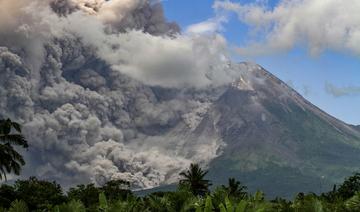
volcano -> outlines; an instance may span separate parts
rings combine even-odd
[[[261,189],[271,196],[279,196],[292,197],[296,191],[313,191],[318,192],[331,189],[332,185],[341,182],[344,178],[359,170],[360,164],[360,133],[353,127],[329,115],[306,100],[301,95],[270,73],[258,65],[253,66],[248,64],[247,72],[229,86],[223,94],[214,102],[202,121],[197,128],[198,131],[216,131],[225,143],[222,154],[211,162],[210,167],[211,179],[217,183],[224,183],[228,177],[236,177],[254,190]]]
[[[189,144],[200,143],[205,139],[215,139],[222,142],[218,150],[218,156],[209,163],[209,177],[215,185],[226,184],[229,177],[235,177],[249,187],[250,191],[262,190],[270,197],[280,196],[291,199],[298,191],[311,192],[321,192],[331,190],[332,186],[342,182],[344,178],[360,170],[360,133],[357,127],[345,123],[331,116],[312,104],[285,83],[260,66],[252,63],[241,63],[231,67],[240,72],[240,76],[230,85],[219,88],[214,92],[206,111],[201,114],[195,124],[189,125],[179,124],[171,134],[186,140]]]
[[[333,184],[339,183],[346,177],[360,169],[360,128],[349,125],[327,114],[309,102],[287,85],[257,64],[232,62],[226,40],[220,33],[209,36],[182,34],[178,24],[167,21],[162,6],[146,0],[132,1],[51,1],[37,0],[29,6],[28,1],[4,2],[0,20],[0,56],[0,118],[10,118],[24,126],[22,131],[29,143],[29,150],[22,152],[27,163],[19,178],[35,176],[41,179],[56,181],[66,188],[80,184],[93,183],[100,186],[109,180],[118,179],[129,181],[135,189],[148,189],[178,183],[180,172],[188,168],[191,163],[197,163],[210,170],[208,177],[216,184],[226,183],[228,177],[234,177],[246,184],[250,190],[261,189],[271,196],[291,196],[300,191],[317,191],[329,190]]]

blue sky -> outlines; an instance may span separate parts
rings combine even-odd
[[[262,55],[245,56],[234,54],[233,59],[237,61],[249,60],[254,61],[262,66],[292,86],[313,103],[330,114],[350,124],[360,124],[360,55],[352,53],[346,49],[337,49],[325,48],[321,53],[314,55],[309,54],[309,51],[305,44],[299,43],[289,50]],[[184,31],[191,25],[211,19],[218,15],[213,8],[214,0],[164,0],[163,4],[166,16],[171,21],[176,21]],[[222,24],[222,28],[219,32],[227,39],[230,47],[235,46],[241,47],[245,45],[253,39],[251,26],[242,22],[235,13],[229,12],[227,14],[228,21]],[[262,4],[270,10],[279,5],[279,0],[269,0]],[[340,91],[339,95],[334,94],[326,91],[326,84],[333,86],[335,91]],[[254,1],[240,0],[231,2],[244,5]]]

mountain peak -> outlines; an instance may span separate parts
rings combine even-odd
[[[280,195],[288,196],[292,194],[301,188],[312,190],[314,186],[320,183],[329,186],[342,181],[344,177],[358,170],[359,164],[355,161],[360,161],[360,133],[345,123],[329,115],[312,104],[285,83],[258,65],[244,63],[250,68],[241,72],[241,76],[213,103],[202,122],[200,126],[210,126],[218,131],[218,136],[225,143],[222,154],[211,162],[210,173],[214,173],[214,180],[223,183],[221,180],[229,177],[238,177],[253,188],[262,189],[266,186],[266,192],[275,195],[280,194],[272,192],[283,188]],[[295,175],[300,179],[296,188],[291,183],[290,179],[294,179]],[[274,183],[269,186],[267,176],[272,175]],[[216,174],[223,173],[220,180]]]

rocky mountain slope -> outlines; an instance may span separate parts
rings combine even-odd
[[[260,67],[251,70],[247,77],[244,77],[232,84],[214,104],[201,125],[211,125],[218,130],[220,136],[226,144],[223,154],[211,162],[210,169],[213,179],[218,182],[223,182],[227,177],[236,176],[241,179],[253,189],[262,189],[271,195],[291,196],[296,190],[315,191],[330,189],[331,185],[342,181],[347,176],[360,169],[359,163],[360,155],[360,133],[348,125],[330,116],[306,100],[290,87],[262,68]]]
[[[360,171],[360,133],[351,126],[329,115],[309,102],[294,90],[258,65],[247,63],[231,66],[241,73],[238,79],[231,84],[220,89],[220,95],[216,95],[208,103],[206,111],[199,115],[197,122],[189,125],[178,124],[173,136],[180,137],[192,144],[201,142],[205,139],[216,139],[221,144],[217,150],[219,156],[212,160],[208,166],[210,179],[216,184],[227,183],[228,177],[236,177],[249,187],[250,191],[263,190],[271,197],[279,196],[286,197],[291,197],[299,191],[317,192],[330,190],[334,184],[339,183],[346,177],[357,171]]]
[[[358,126],[353,126],[355,129],[360,130],[360,125],[356,125]]]
[[[192,127],[179,125],[174,136],[184,136],[183,139],[190,143],[203,142],[203,138],[218,140],[220,144],[218,150],[218,156],[209,163],[209,177],[215,185],[226,183],[229,177],[235,177],[248,186],[250,191],[263,190],[271,197],[279,196],[291,198],[299,191],[317,192],[330,190],[334,184],[339,183],[346,177],[357,171],[360,171],[360,132],[351,126],[329,115],[309,102],[283,82],[258,65],[246,63],[231,66],[242,74],[231,84],[220,89],[220,95],[215,95],[213,99],[209,101],[206,111],[199,115],[197,123],[192,123]]]

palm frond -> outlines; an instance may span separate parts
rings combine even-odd
[[[20,134],[0,134],[0,141],[12,144],[13,145],[19,145],[24,147],[25,148],[29,147],[28,146],[28,144],[25,138],[25,137]]]

